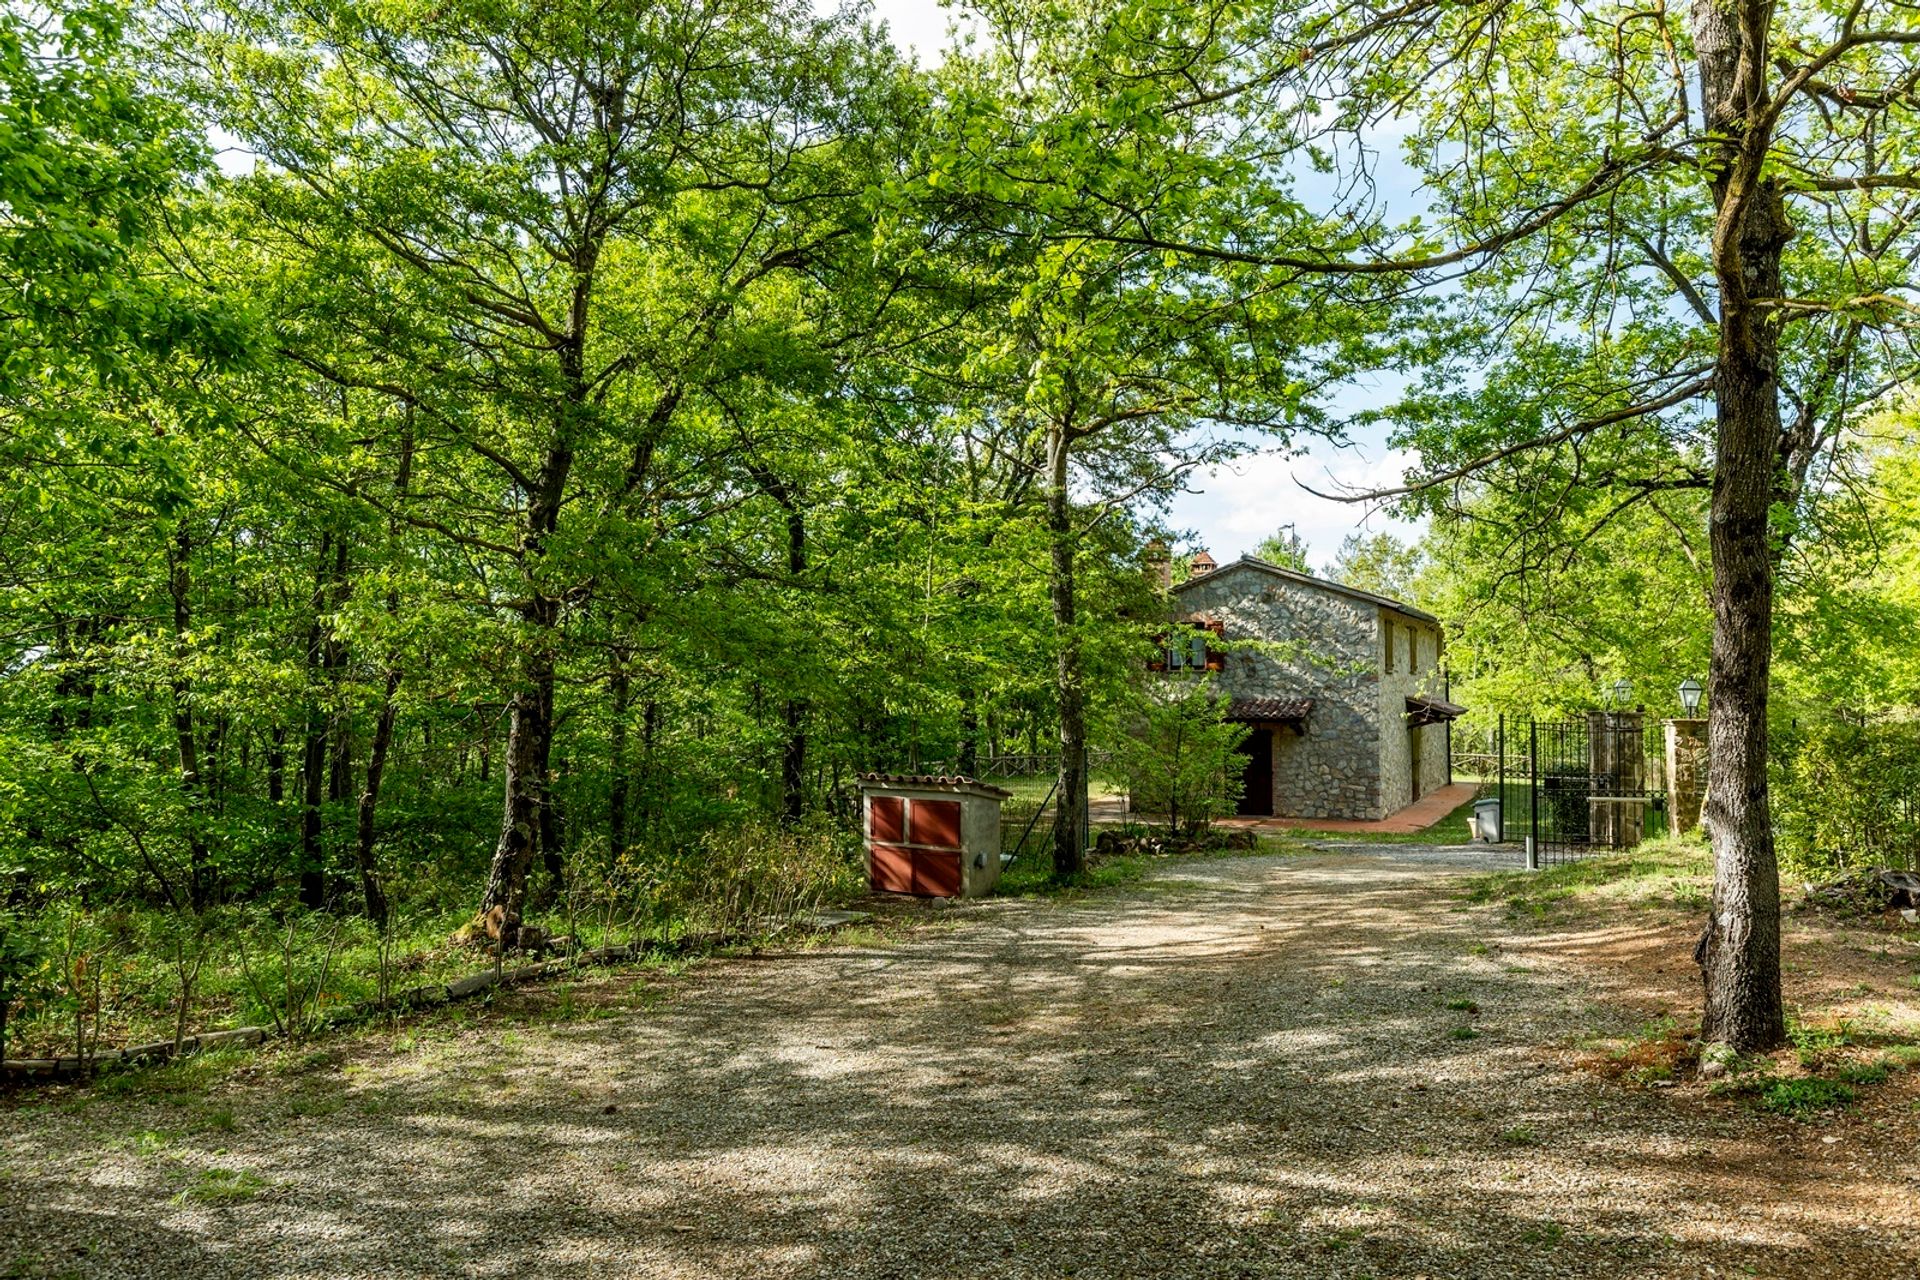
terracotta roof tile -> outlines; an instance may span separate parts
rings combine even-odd
[[[1014,795],[1011,791],[962,775],[901,774],[877,772],[865,772],[857,776],[862,784],[873,786],[968,788],[1005,799]]]
[[[1456,719],[1465,714],[1468,709],[1440,698],[1412,694],[1405,699],[1406,713],[1417,722],[1422,723]]]
[[[1266,722],[1304,722],[1315,704],[1311,698],[1285,699],[1281,698],[1237,698],[1230,701],[1223,718],[1233,722],[1251,723]]]

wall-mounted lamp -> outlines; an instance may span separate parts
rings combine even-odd
[[[1701,685],[1695,678],[1687,677],[1679,686],[1678,693],[1683,709],[1689,718],[1694,717],[1698,710],[1703,690]]]

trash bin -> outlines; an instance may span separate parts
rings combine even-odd
[[[1501,801],[1497,798],[1487,798],[1475,801],[1472,817],[1473,838],[1482,842],[1491,843],[1498,841],[1501,834]]]

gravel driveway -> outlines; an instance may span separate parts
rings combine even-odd
[[[212,1098],[108,1099],[0,1113],[0,1273],[56,1276],[931,1277],[1900,1276],[1920,1275],[1913,1134],[1793,1125],[1735,1105],[1620,1085],[1568,1067],[1567,1045],[1584,1030],[1617,1033],[1640,1017],[1603,973],[1566,958],[1570,934],[1512,934],[1499,911],[1460,908],[1447,886],[1465,862],[1408,845],[1178,865],[1135,889],[1069,902],[990,902],[962,907],[902,940],[708,964],[675,978],[608,977],[571,996],[532,992],[409,1036],[356,1039],[324,1066],[225,1082]]]

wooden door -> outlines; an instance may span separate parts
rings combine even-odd
[[[1237,750],[1245,759],[1242,777],[1242,792],[1237,804],[1236,813],[1243,816],[1271,816],[1273,812],[1273,769],[1272,730],[1258,728],[1251,731]]]

